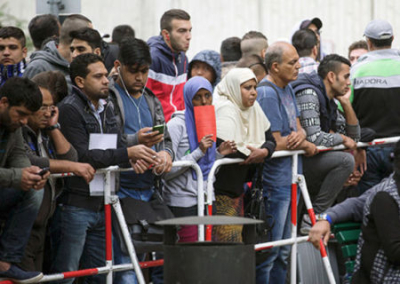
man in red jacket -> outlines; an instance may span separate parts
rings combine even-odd
[[[161,102],[164,112],[166,122],[168,122],[173,112],[184,109],[183,92],[183,87],[187,79],[187,68],[188,60],[185,53],[189,48],[191,37],[191,32],[192,28],[190,20],[190,15],[185,11],[177,9],[172,9],[165,12],[161,18],[160,25],[161,31],[161,35],[152,37],[148,41],[152,59],[148,79],[146,86],[154,93]]]

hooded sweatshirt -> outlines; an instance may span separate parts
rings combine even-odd
[[[160,101],[162,105],[166,122],[170,120],[171,116],[175,111],[184,109],[183,91],[183,87],[187,79],[187,58],[184,52],[174,53],[164,41],[161,35],[159,36],[151,37],[148,41],[148,46],[149,44],[152,59],[148,79],[146,86],[148,88],[155,94]]]
[[[68,92],[71,93],[72,91],[72,85],[71,80],[69,74],[69,62],[62,57],[58,51],[55,41],[49,41],[43,49],[33,53],[31,56],[31,60],[28,65],[24,73],[23,77],[32,78],[36,75],[43,72],[50,71],[61,71],[65,76],[68,86]]]
[[[197,139],[196,126],[194,116],[194,107],[192,101],[193,98],[200,89],[207,89],[211,94],[212,87],[209,81],[203,77],[195,76],[187,82],[184,89],[185,111],[179,111],[173,114],[172,118],[167,124],[171,137],[176,160],[197,162],[200,167],[203,174],[203,189],[205,190],[207,185],[207,181],[208,174],[214,162],[216,157],[221,158],[222,156],[216,150],[215,144],[204,153],[200,149]],[[177,207],[190,207],[197,204],[197,198],[198,186],[197,177],[190,168],[186,167],[179,168],[175,167],[169,173],[164,175],[165,186],[163,190],[163,196],[167,205]]]
[[[219,53],[215,51],[211,50],[203,50],[194,56],[194,57],[189,64],[188,73],[188,79],[192,78],[191,77],[191,70],[193,66],[194,62],[198,61],[199,62],[203,62],[207,64],[213,68],[215,77],[216,78],[214,83],[211,84],[214,89],[216,85],[220,82],[221,78],[221,61]]]

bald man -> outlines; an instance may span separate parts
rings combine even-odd
[[[276,150],[304,150],[308,156],[316,155],[317,149],[315,145],[307,141],[305,132],[301,126],[299,118],[300,114],[297,108],[294,91],[289,83],[297,79],[300,66],[299,57],[296,50],[291,44],[284,42],[276,42],[267,49],[265,57],[265,63],[268,74],[260,83],[257,89],[258,95],[257,100],[270,121],[272,133],[277,143]],[[272,241],[290,238],[291,231],[290,220],[291,212],[290,207],[291,197],[292,157],[283,157],[269,160],[264,164],[263,173],[263,190],[266,197],[265,202],[266,213],[273,216],[274,224],[272,231]],[[257,266],[257,283],[272,283],[276,284],[285,283],[290,246],[272,247],[266,261]],[[302,173],[302,160],[299,156],[298,173]]]

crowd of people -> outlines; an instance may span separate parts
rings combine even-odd
[[[22,283],[37,283],[44,275],[104,266],[105,256],[105,233],[104,200],[100,190],[89,185],[98,169],[114,165],[134,170],[117,174],[116,185],[118,198],[149,202],[159,193],[175,217],[197,216],[198,175],[188,167],[172,167],[173,161],[194,161],[200,166],[206,190],[208,174],[215,161],[224,157],[244,159],[242,163],[221,166],[213,181],[215,200],[212,215],[244,216],[244,192],[259,170],[262,181],[266,215],[271,216],[271,241],[290,238],[291,209],[292,157],[270,158],[276,150],[303,150],[306,154],[298,159],[298,174],[304,174],[318,222],[313,227],[299,197],[299,234],[310,235],[310,241],[318,248],[321,238],[327,243],[332,224],[346,220],[355,220],[363,223],[353,283],[400,283],[400,255],[397,242],[400,238],[400,144],[386,144],[371,148],[357,148],[357,141],[367,142],[379,138],[400,136],[400,113],[397,108],[400,98],[400,51],[392,48],[393,28],[386,20],[373,20],[365,27],[365,39],[351,43],[347,57],[336,54],[324,54],[320,33],[323,23],[317,18],[303,20],[290,40],[269,44],[266,36],[258,31],[250,31],[242,37],[229,37],[222,42],[220,51],[202,50],[189,61],[186,54],[190,46],[192,26],[189,13],[179,9],[170,9],[160,19],[160,34],[144,41],[135,37],[135,32],[128,24],[115,27],[110,44],[104,41],[89,19],[80,14],[69,15],[62,23],[54,15],[38,15],[31,20],[28,27],[35,49],[28,59],[25,33],[13,26],[0,27],[0,278]],[[256,268],[256,283],[285,283],[291,246],[273,247],[267,256]],[[219,242],[242,242],[242,226],[213,226],[212,238]],[[215,133],[198,134],[199,120],[195,110],[211,106],[215,114]],[[118,234],[114,232],[113,244],[114,264],[129,263],[130,259]],[[196,226],[182,226],[178,232],[179,242],[195,242],[198,238]],[[131,270],[114,274],[114,283],[137,283],[135,272]],[[162,267],[151,271],[152,283],[163,283]],[[83,283],[105,283],[105,275],[93,275],[83,279]],[[333,147],[343,144],[347,150],[319,152],[317,146]],[[73,172],[73,177],[53,179],[50,173]],[[74,283],[72,278],[53,283]],[[139,260],[145,260],[146,254],[137,254]]]

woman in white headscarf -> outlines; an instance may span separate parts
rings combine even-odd
[[[231,70],[217,86],[216,91],[219,96],[215,105],[216,109],[217,135],[217,144],[230,140],[236,141],[237,153],[226,156],[229,158],[243,158],[244,162],[240,164],[235,164],[225,165],[221,167],[216,175],[216,180],[214,184],[214,188],[216,199],[214,206],[214,215],[243,216],[243,203],[244,183],[252,179],[256,165],[262,163],[271,156],[275,149],[276,143],[270,130],[270,124],[266,116],[256,100],[257,96],[257,80],[253,72],[248,68],[236,68]],[[215,226],[213,229],[213,238],[216,241],[233,242],[241,242],[241,226]]]

